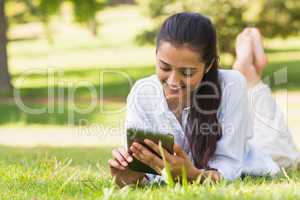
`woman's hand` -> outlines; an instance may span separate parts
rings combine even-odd
[[[201,171],[195,167],[191,161],[190,160],[188,156],[181,148],[181,147],[176,144],[174,144],[174,155],[170,154],[168,151],[164,150],[163,151],[165,157],[167,162],[170,164],[170,168],[171,173],[174,178],[181,177],[183,168],[186,170],[187,174],[189,180],[193,180],[197,179],[198,176],[201,175]],[[142,162],[148,165],[160,174],[162,174],[161,173],[165,166],[163,160],[142,145],[138,143],[134,142],[130,148],[131,151],[133,156]],[[160,155],[159,145],[148,139],[145,139],[144,141],[146,145],[153,149],[156,153]]]
[[[108,161],[108,163],[110,167],[110,171],[112,176],[115,177],[116,183],[121,187],[126,186],[124,185],[132,184],[136,183],[138,180],[142,180],[145,175],[145,173],[144,173],[133,171],[128,168],[128,164],[133,161],[133,160],[132,156],[128,153],[126,149],[122,147],[111,150],[113,158]]]

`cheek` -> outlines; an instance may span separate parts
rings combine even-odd
[[[160,81],[164,81],[167,80],[169,75],[168,74],[168,73],[162,70],[157,67],[156,68],[156,73]]]
[[[185,83],[187,90],[191,90],[191,91],[197,88],[203,77],[202,75],[195,75],[195,76],[191,78],[186,80]]]

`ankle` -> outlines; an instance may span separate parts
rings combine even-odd
[[[268,60],[266,55],[262,55],[259,59],[255,59],[255,66],[260,69],[261,69],[265,68],[268,63]]]
[[[261,77],[259,73],[258,73],[253,65],[244,66],[240,66],[240,65],[241,64],[236,62],[234,65],[233,69],[234,69],[240,72],[245,78],[247,82],[247,85],[249,89],[255,86],[259,83],[261,82]]]

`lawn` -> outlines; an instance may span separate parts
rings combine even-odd
[[[222,182],[216,185],[212,185],[208,183],[202,184],[181,185],[177,184],[174,188],[168,185],[158,187],[154,185],[147,187],[138,187],[134,186],[118,189],[109,176],[109,171],[106,163],[109,157],[112,147],[86,148],[53,148],[41,147],[30,149],[4,147],[0,147],[0,183],[1,199],[107,199],[265,199],[300,199],[300,172],[290,171],[286,175],[282,174],[273,179],[267,178],[262,178],[246,177],[243,181],[239,180],[232,182]]]

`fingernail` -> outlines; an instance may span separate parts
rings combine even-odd
[[[128,156],[127,158],[130,163],[133,159],[131,156]]]
[[[122,162],[123,165],[127,166],[128,165],[127,162]]]

